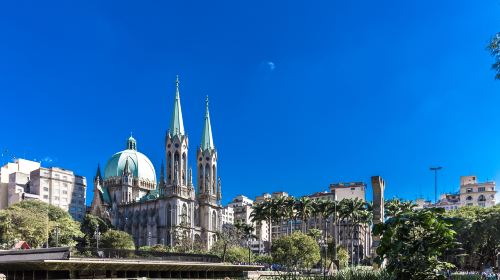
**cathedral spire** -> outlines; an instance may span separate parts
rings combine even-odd
[[[96,179],[101,180],[102,178],[100,169],[100,165],[98,162],[98,165],[96,173],[94,180],[98,180]]]
[[[205,115],[203,133],[202,131],[201,148],[203,150],[210,149],[214,149],[213,139],[212,134],[210,119],[209,112],[209,100],[207,95],[206,100],[206,110]]]
[[[169,130],[169,134],[172,136],[177,135],[184,135],[184,128],[180,101],[179,86],[179,77],[177,74],[176,83],[176,93],[174,102],[174,106]]]

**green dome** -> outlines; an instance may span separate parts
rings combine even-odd
[[[149,180],[151,182],[156,182],[156,176],[154,167],[150,160],[143,154],[136,150],[136,141],[131,136],[127,142],[127,149],[117,153],[112,156],[108,161],[106,165],[104,175],[104,179],[107,179],[111,177],[122,176],[127,161],[128,159],[128,168],[131,173],[133,177],[145,180]]]

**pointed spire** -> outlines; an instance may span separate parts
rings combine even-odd
[[[180,101],[179,86],[179,77],[177,74],[176,83],[176,93],[175,97],[174,104],[170,126],[169,133],[171,136],[178,135],[184,135],[184,128]]]
[[[98,162],[98,165],[96,173],[94,180],[98,179],[102,179],[100,168],[100,164]]]
[[[131,172],[129,166],[129,162],[128,157],[127,157],[125,165],[123,171],[123,176],[127,176],[131,175]]]
[[[209,149],[213,149],[215,148],[213,142],[212,132],[211,127],[209,112],[209,100],[207,95],[206,100],[206,108],[204,124],[203,133],[202,131],[201,148],[203,150]]]

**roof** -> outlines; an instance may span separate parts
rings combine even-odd
[[[138,178],[151,181],[149,182],[156,182],[156,176],[154,167],[148,157],[132,148],[136,148],[134,138],[133,146],[130,140],[127,143],[127,149],[119,152],[113,155],[108,161],[105,168],[104,175],[104,179],[107,179],[111,177],[119,177],[123,175],[124,169],[125,171],[128,166],[128,170],[132,176]]]
[[[208,149],[212,149],[216,148],[214,146],[212,134],[210,119],[209,110],[209,102],[208,97],[207,95],[206,102],[206,109],[203,129],[201,143],[201,148],[203,151]]]
[[[172,114],[171,122],[170,124],[169,133],[171,136],[178,135],[183,135],[185,134],[183,122],[181,106],[180,102],[179,85],[179,79],[177,75],[176,84],[176,92]]]

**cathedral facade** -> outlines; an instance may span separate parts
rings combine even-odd
[[[166,167],[162,162],[159,179],[157,179],[154,166],[146,156],[138,151],[136,140],[131,136],[127,141],[126,149],[113,155],[108,161],[102,175],[99,165],[94,180],[94,196],[91,207],[91,213],[110,221],[113,226],[132,235],[136,246],[152,246],[158,244],[173,246],[190,243],[193,248],[208,249],[217,241],[217,233],[221,227],[221,186],[220,179],[217,175],[217,153],[213,141],[207,98],[201,142],[196,151],[197,185],[193,186],[193,173],[188,161],[189,140],[184,128],[179,91],[179,82],[177,78],[175,96],[171,122],[165,138],[165,157]]]

